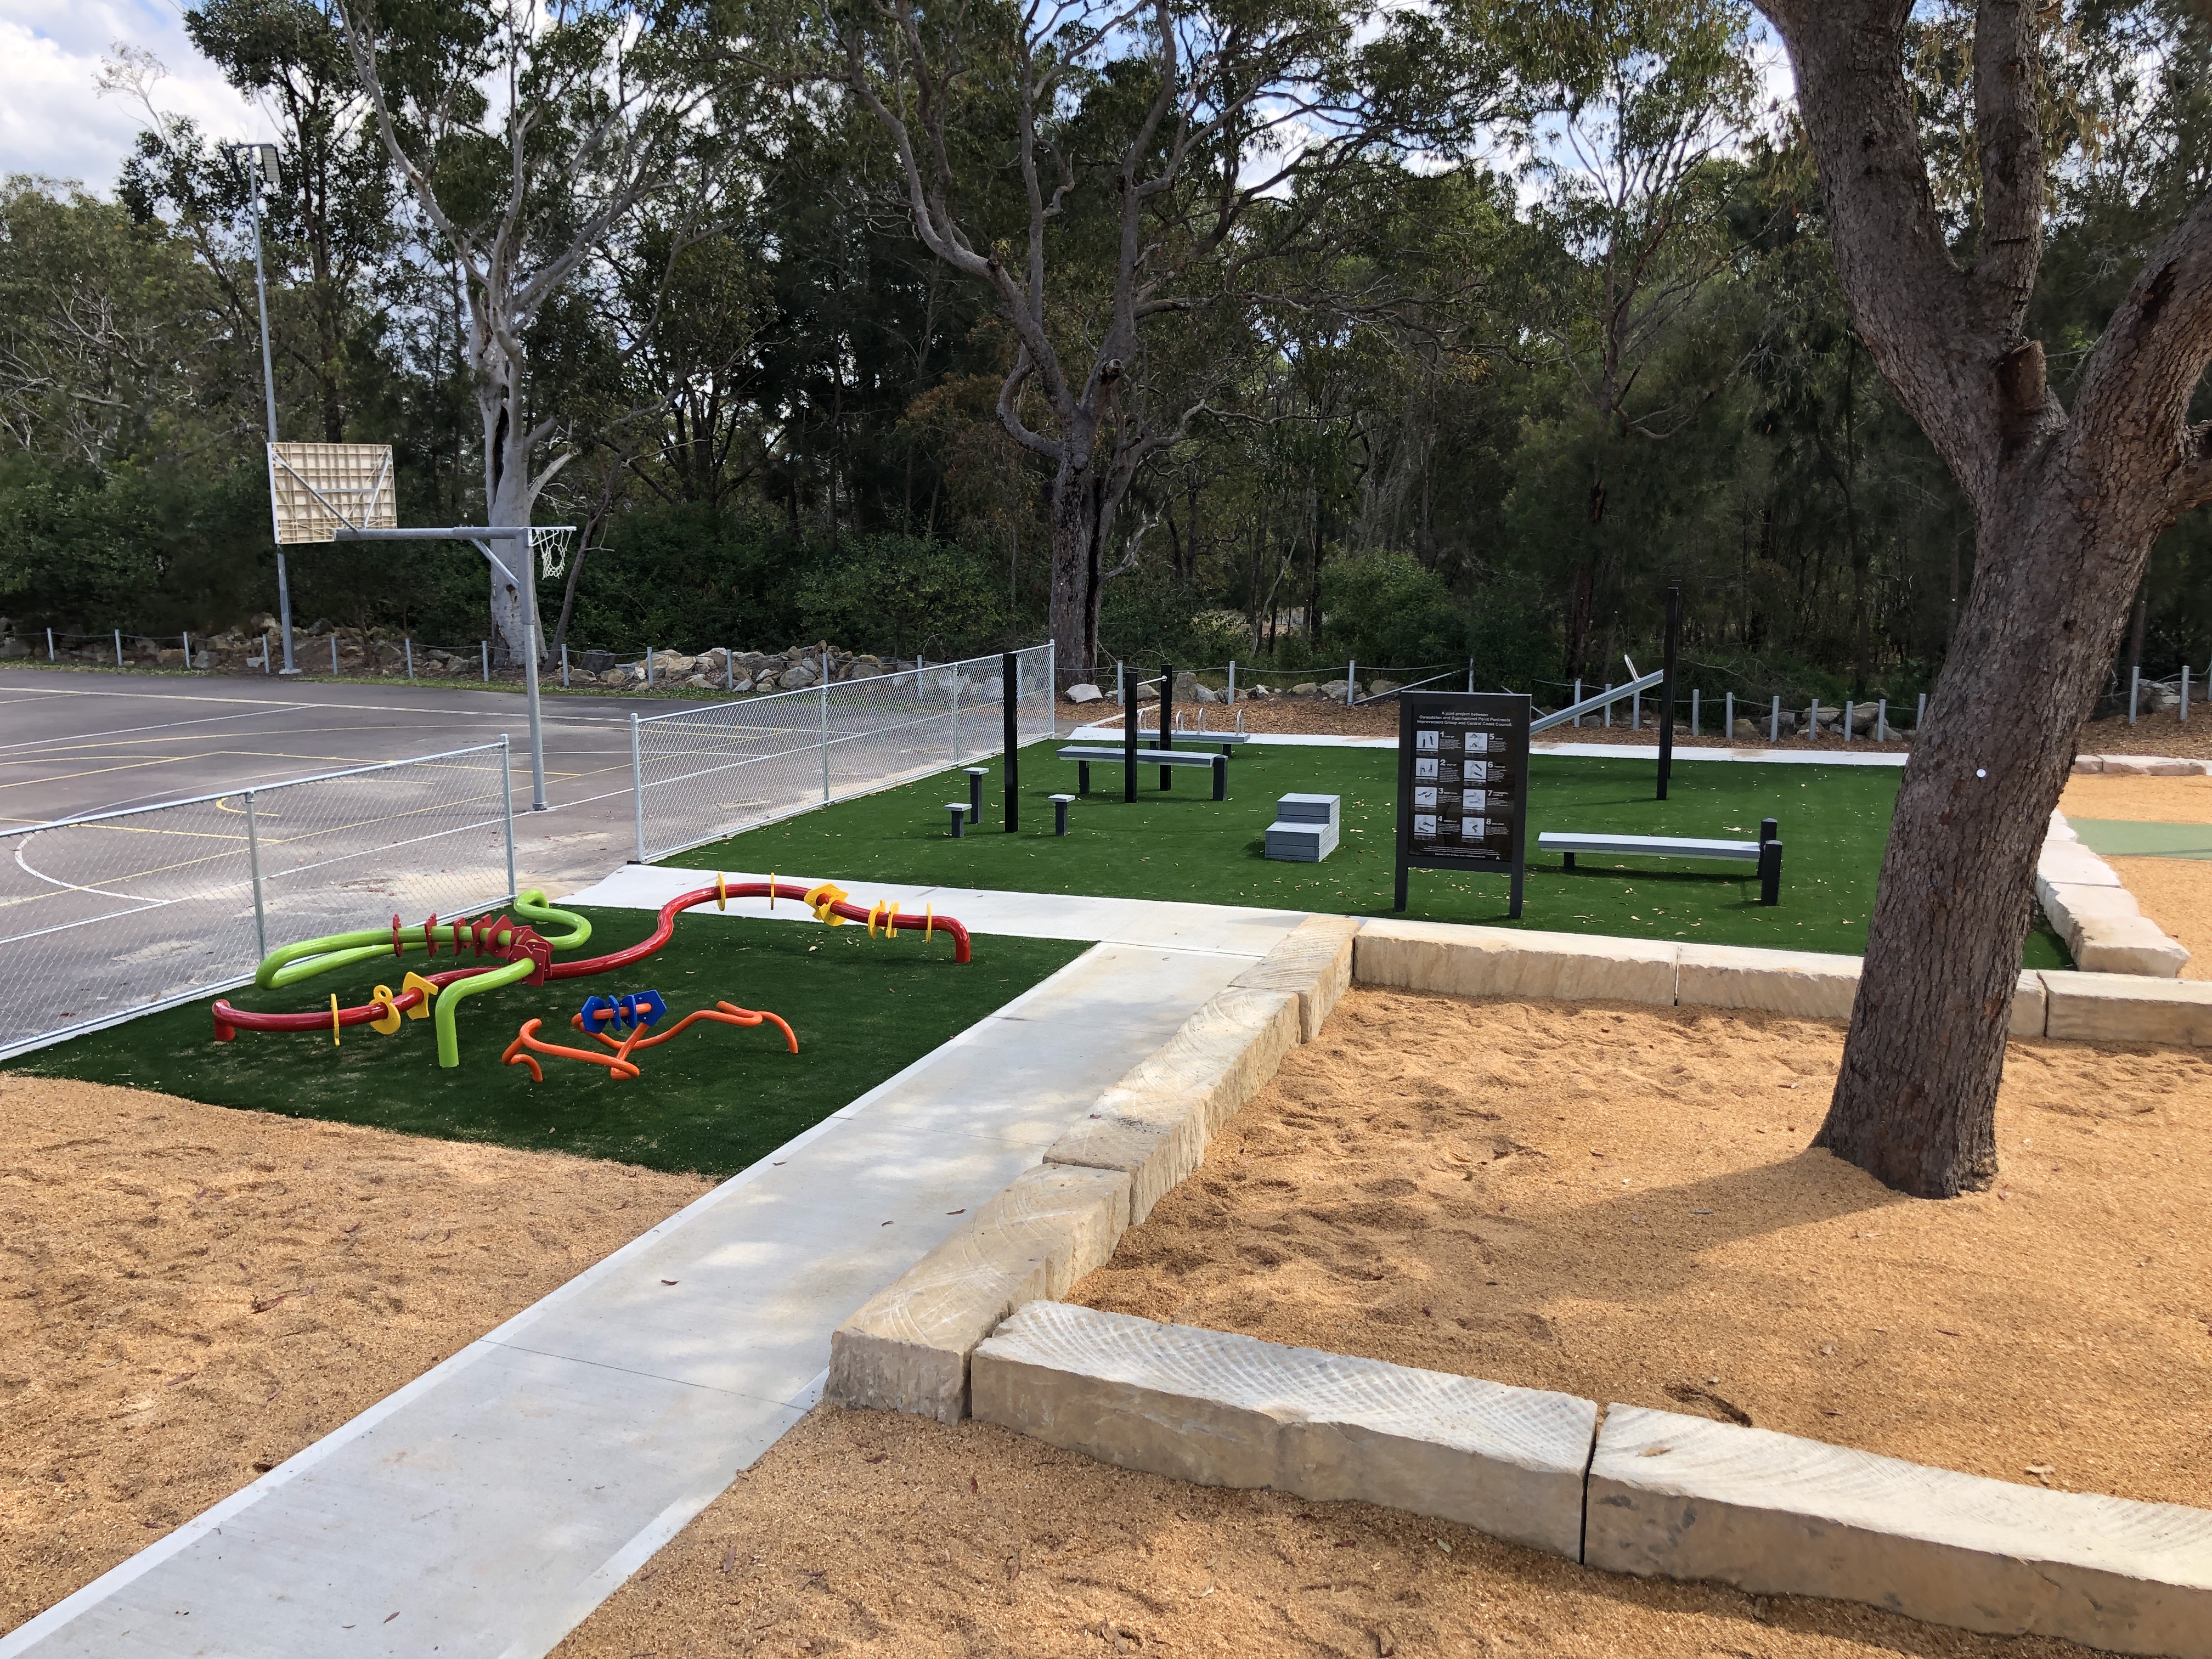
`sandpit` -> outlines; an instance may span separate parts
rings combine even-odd
[[[889,1659],[1096,1659],[1103,1655],[1211,1654],[1251,1659],[1379,1655],[1428,1659],[1516,1655],[1612,1659],[1851,1659],[1898,1651],[1934,1659],[2091,1659],[2086,1650],[2045,1639],[2002,1641],[1929,1627],[1862,1606],[1741,1595],[1714,1586],[1621,1578],[1492,1540],[1458,1526],[1354,1503],[1315,1504],[1278,1493],[1205,1488],[1114,1468],[994,1426],[823,1407],[798,1425],[556,1650],[556,1659],[678,1659],[680,1656],[860,1654]]]
[[[1358,989],[1215,1139],[1200,1170],[1170,1194],[1068,1299],[1117,1311],[1629,1404],[1697,1413],[2003,1480],[2212,1506],[2212,1258],[2203,1220],[2212,1196],[2212,1062],[2191,1051],[2014,1042],[1998,1112],[2002,1177],[1993,1191],[1942,1203],[1906,1200],[1808,1143],[1825,1109],[1844,1038],[1841,1027],[1768,1016],[1589,1003],[1507,1003]]]
[[[14,1627],[360,1412],[707,1190],[703,1178],[226,1109],[127,1089],[0,1073],[0,1632]]]

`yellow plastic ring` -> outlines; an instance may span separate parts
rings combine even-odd
[[[334,993],[330,999],[330,1003],[334,1048],[340,1046],[340,1026],[338,998]]]
[[[718,910],[726,910],[726,890],[725,878],[722,872],[718,872],[716,884]]]

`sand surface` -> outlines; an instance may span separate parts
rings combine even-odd
[[[703,1178],[212,1107],[153,1093],[0,1073],[0,1632],[14,1627],[355,1415],[708,1189]]]
[[[2212,776],[2159,777],[2084,774],[2069,776],[2058,808],[2066,817],[2121,821],[2212,824]],[[2208,726],[2212,726],[2212,715],[2207,715]]]
[[[1617,1401],[1715,1416],[2007,1480],[2212,1506],[2212,1060],[2182,1049],[2105,1050],[2063,1043],[2014,1043],[1998,1112],[2001,1180],[1991,1192],[1942,1203],[1906,1200],[1808,1143],[1825,1111],[1843,1040],[1841,1027],[1766,1016],[1600,1004],[1486,1002],[1358,989],[1215,1139],[1200,1171],[1168,1196],[1069,1299],[1132,1314]]]
[[[1316,1504],[1275,1493],[1219,1491],[1119,1470],[994,1427],[822,1407],[800,1424],[555,1650],[558,1659],[722,1659],[723,1656],[869,1655],[888,1659],[1094,1659],[1108,1655],[1217,1655],[1227,1659],[1577,1656],[1593,1659],[1837,1659],[1896,1652],[1944,1659],[2088,1659],[2087,1650],[2045,1639],[2002,1641],[1941,1630],[1850,1604],[1745,1595],[1715,1587],[1618,1577],[1491,1540],[1464,1528],[1358,1504]]]
[[[2111,857],[2106,860],[2143,913],[2191,953],[2179,976],[2185,980],[2212,980],[2212,860],[2146,857]]]

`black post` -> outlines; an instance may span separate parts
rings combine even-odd
[[[1133,804],[1137,800],[1138,784],[1135,772],[1139,710],[1139,688],[1133,682],[1125,684],[1124,724],[1123,744],[1124,753],[1125,803]]]
[[[1778,837],[1778,821],[1772,817],[1761,820],[1759,830],[1759,856],[1758,867],[1761,890],[1759,903],[1765,906],[1778,905],[1782,854],[1782,845]]]
[[[1161,672],[1160,730],[1159,749],[1167,750],[1173,748],[1172,726],[1174,672],[1171,665],[1163,663]],[[1160,787],[1164,792],[1170,788],[1173,768],[1164,766],[1160,769]]]
[[[1003,734],[1004,746],[1005,830],[1009,834],[1018,833],[1018,663],[1016,653],[1002,653]]]
[[[1680,615],[1680,586],[1675,582],[1667,589],[1664,650],[1663,656],[1656,799],[1662,801],[1668,799],[1673,756],[1675,684]]]

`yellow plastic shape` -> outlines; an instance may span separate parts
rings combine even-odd
[[[933,904],[926,907],[925,942],[929,941],[933,935]]]
[[[769,879],[769,907],[772,911],[775,906],[776,892],[775,887],[776,875],[772,872]]]
[[[717,907],[719,911],[726,911],[726,888],[725,878],[722,872],[718,872],[716,883]]]
[[[845,918],[834,913],[832,906],[848,898],[847,892],[832,883],[823,882],[805,893],[804,902],[811,906],[817,919],[830,926],[843,925]]]
[[[380,984],[374,988],[372,1000],[384,1010],[383,1014],[371,1022],[371,1029],[386,1036],[395,1034],[401,1029],[402,1014],[389,988]]]
[[[434,982],[410,970],[404,978],[402,992],[416,991],[422,992],[422,1000],[406,1011],[408,1018],[417,1020],[430,1018],[433,1014],[432,1004],[441,988]]]
[[[340,1025],[338,998],[334,993],[330,999],[330,1006],[334,1048],[340,1046]]]

